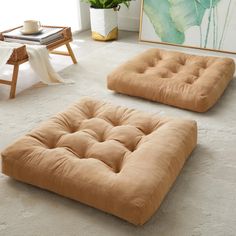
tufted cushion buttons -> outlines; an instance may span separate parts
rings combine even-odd
[[[57,193],[110,213],[135,224],[144,224],[156,211],[182,168],[185,161],[196,145],[197,131],[196,123],[192,121],[159,117],[123,107],[118,107],[93,99],[85,98],[64,112],[55,116],[35,129],[2,152],[2,172],[16,179]],[[67,132],[72,128],[76,132]]]
[[[64,150],[74,156],[74,158],[82,160],[89,159],[95,159],[102,162],[107,169],[115,173],[119,173],[122,169],[124,157],[128,156],[139,148],[139,145],[144,137],[153,132],[155,126],[157,121],[153,121],[148,117],[143,117],[131,111],[127,111],[122,108],[116,110],[112,107],[103,110],[97,103],[93,104],[90,100],[88,102],[84,102],[83,106],[78,109],[75,105],[68,113],[59,114],[56,118],[53,118],[56,122],[49,123],[48,126],[33,133],[32,136],[38,143],[48,149],[56,148],[57,149]]]
[[[176,67],[170,68],[171,73],[175,73],[174,74],[178,73],[177,65]]]
[[[136,73],[141,74],[143,74],[146,70],[141,68],[139,69],[137,69]]]
[[[156,66],[155,59],[151,60],[148,62],[147,68],[148,67],[155,67]]]
[[[137,56],[127,64],[125,63],[108,75],[108,88],[115,91],[137,97],[141,97],[149,100],[163,103],[178,107],[196,111],[203,112],[207,110],[214,105],[225,89],[229,82],[233,77],[235,66],[234,60],[227,58],[222,58],[201,56],[162,50],[155,48],[156,49],[151,49]],[[139,71],[139,75],[135,76],[135,74],[126,69],[132,67],[136,69],[133,72]],[[208,95],[204,96],[205,97],[199,96],[203,93]]]

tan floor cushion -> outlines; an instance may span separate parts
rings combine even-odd
[[[151,49],[138,56],[122,65],[112,72],[108,77],[108,88],[117,92],[133,96],[141,97],[147,99],[174,106],[199,112],[204,112],[213,106],[220,97],[232,78],[235,70],[235,64],[233,60],[228,58],[224,58],[201,56],[187,54],[157,49]]]
[[[178,119],[164,118],[121,107],[117,107],[107,103],[85,98],[70,108],[65,112],[61,113],[45,122],[25,136],[21,138],[2,152],[2,169],[3,173],[21,181],[46,189],[89,205],[122,218],[134,224],[143,224],[151,217],[158,208],[178,175],[186,160],[196,145],[197,135],[196,121]]]

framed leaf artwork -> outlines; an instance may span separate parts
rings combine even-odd
[[[142,0],[142,15],[140,25],[140,40],[144,41],[164,43],[190,47],[206,49],[232,53],[236,53],[236,0]]]

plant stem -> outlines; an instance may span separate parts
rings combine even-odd
[[[209,34],[211,21],[212,13],[213,6],[213,2],[212,1],[214,0],[211,0],[210,5],[209,14],[208,19],[208,23],[206,36],[205,41],[204,48],[208,47],[207,46]]]
[[[225,34],[227,22],[229,17],[229,13],[232,1],[233,0],[229,0],[229,2],[226,15],[223,29],[221,37],[219,44],[218,50],[219,49],[221,49],[224,35]]]
[[[203,37],[201,24],[199,27],[200,33],[200,47],[202,47],[203,43],[203,39],[202,41]]]
[[[213,9],[213,47],[215,50],[216,46],[216,15],[215,6]]]
[[[197,22],[199,26],[200,36],[200,47],[202,47],[202,31],[201,22]],[[196,1],[198,0],[194,0],[194,3],[197,16],[197,19],[199,19],[199,15],[197,3]]]
[[[218,42],[218,38],[219,34],[218,36],[219,32],[219,27],[218,12],[218,8],[216,5],[215,9],[216,19],[216,43],[215,50],[217,48]]]

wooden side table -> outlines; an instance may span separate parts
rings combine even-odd
[[[15,98],[16,89],[18,76],[19,68],[20,65],[28,61],[28,57],[25,44],[21,46],[23,47],[15,48],[10,58],[7,62],[7,64],[13,65],[13,70],[12,79],[10,80],[4,80],[0,79],[0,84],[3,84],[11,86],[9,98]],[[78,63],[77,62],[76,58],[71,48],[70,43],[73,39],[72,38],[71,28],[69,27],[60,27],[64,29],[61,32],[61,33],[63,37],[62,38],[51,43],[46,45],[50,53],[55,54],[66,56],[70,56],[74,64]],[[54,49],[64,45],[65,45],[67,49],[67,52],[57,51]],[[13,29],[7,30],[3,32],[0,33],[0,40],[4,41],[3,33],[11,31],[18,28],[20,28],[23,26],[20,26]],[[58,26],[44,26],[42,27],[47,27],[54,28],[52,27],[58,28]]]

